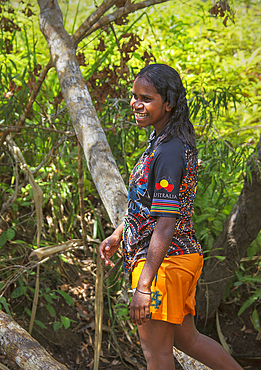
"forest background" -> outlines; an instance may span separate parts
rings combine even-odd
[[[237,200],[246,178],[252,179],[246,160],[253,154],[260,137],[261,44],[260,23],[261,10],[259,1],[235,1],[228,12],[210,2],[192,1],[170,2],[139,11],[96,32],[78,44],[77,55],[80,67],[118,167],[127,187],[130,170],[145,149],[150,130],[137,130],[129,105],[132,82],[136,73],[146,64],[155,62],[168,64],[179,72],[186,88],[192,120],[195,128],[199,153],[199,184],[195,205],[194,226],[206,259],[211,258],[210,252],[214,241],[222,231],[223,224]],[[3,310],[19,319],[22,326],[27,327],[32,313],[32,302],[35,292],[35,268],[37,263],[30,255],[32,249],[37,249],[37,224],[33,188],[8,147],[4,134],[9,130],[36,182],[43,191],[43,216],[44,224],[40,242],[41,248],[81,239],[84,227],[92,243],[41,260],[39,296],[39,305],[34,322],[40,331],[50,329],[56,332],[75,328],[75,323],[64,307],[60,313],[57,307],[58,300],[64,299],[64,306],[72,307],[81,315],[91,318],[89,311],[93,306],[86,302],[94,302],[93,277],[96,273],[95,250],[95,239],[101,240],[111,232],[113,228],[100,199],[84,160],[81,178],[77,162],[81,152],[62,94],[55,69],[51,69],[47,75],[20,132],[16,134],[16,128],[42,71],[50,57],[45,39],[38,27],[38,6],[23,1],[15,2],[1,1],[0,127],[1,131],[0,165],[0,200],[1,204],[0,237],[1,259],[0,305]],[[260,262],[261,238],[260,233],[236,267],[223,300],[236,303],[236,315],[241,315],[247,308],[253,331],[260,337],[260,315],[261,292]],[[120,269],[107,279],[106,286],[108,317],[112,326],[128,320],[127,303],[121,300],[124,281],[123,273]],[[92,2],[58,2],[64,15],[64,26],[69,34],[73,34],[86,18],[98,5]],[[84,274],[90,276],[86,281],[88,294],[74,289],[71,274],[84,282]],[[86,225],[82,224],[80,200],[82,196],[84,203],[84,217]],[[83,195],[79,194],[79,175],[83,185]],[[135,335],[135,330],[129,327],[128,335]],[[77,303],[77,297],[84,300],[82,304]],[[216,260],[227,258],[221,255]]]

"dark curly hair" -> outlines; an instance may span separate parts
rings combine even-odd
[[[164,103],[168,102],[172,109],[172,114],[166,127],[165,133],[162,137],[161,141],[165,142],[169,140],[174,136],[178,136],[183,142],[187,142],[193,152],[197,153],[194,128],[189,118],[189,110],[186,97],[186,91],[183,85],[180,77],[177,71],[170,67],[164,64],[151,64],[140,70],[135,79],[142,78],[151,84],[161,96]]]

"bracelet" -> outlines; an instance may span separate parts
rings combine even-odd
[[[151,295],[153,293],[149,292],[143,292],[139,290],[136,288],[136,292],[137,291],[142,294],[144,294]]]

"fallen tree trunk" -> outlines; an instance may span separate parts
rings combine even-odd
[[[48,353],[36,340],[31,337],[29,333],[20,326],[8,315],[0,310],[0,341],[1,347],[5,354],[11,359],[16,362],[19,367],[23,370],[69,370],[66,366],[61,364],[48,354]]]
[[[261,219],[260,215],[261,205],[261,137],[254,154],[250,157],[247,164],[250,170],[244,181],[244,186],[238,199],[223,226],[223,230],[213,244],[213,251],[211,254],[212,258],[208,259],[205,264],[202,277],[199,284],[197,295],[197,314],[200,319],[204,319],[212,317],[220,304],[230,280],[239,264],[240,259],[245,256],[247,249],[257,236],[261,229]],[[215,256],[224,256],[224,260],[217,259]]]
[[[173,354],[177,360],[184,370],[210,370],[212,369],[206,366],[194,359],[188,356],[181,351],[174,347],[173,348]]]

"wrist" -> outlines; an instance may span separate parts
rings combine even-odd
[[[151,284],[153,283],[149,282],[140,282],[139,280],[137,287],[137,289],[141,291],[146,293],[150,293],[151,291]]]
[[[144,292],[140,290],[139,290],[137,287],[135,291],[141,294],[147,295],[151,295],[153,293],[149,292]]]
[[[115,237],[116,239],[116,240],[120,242],[122,238],[122,233],[121,233],[116,230],[113,232],[114,239]]]
[[[121,224],[114,230],[113,235],[121,241],[122,237],[123,229],[123,223]]]

